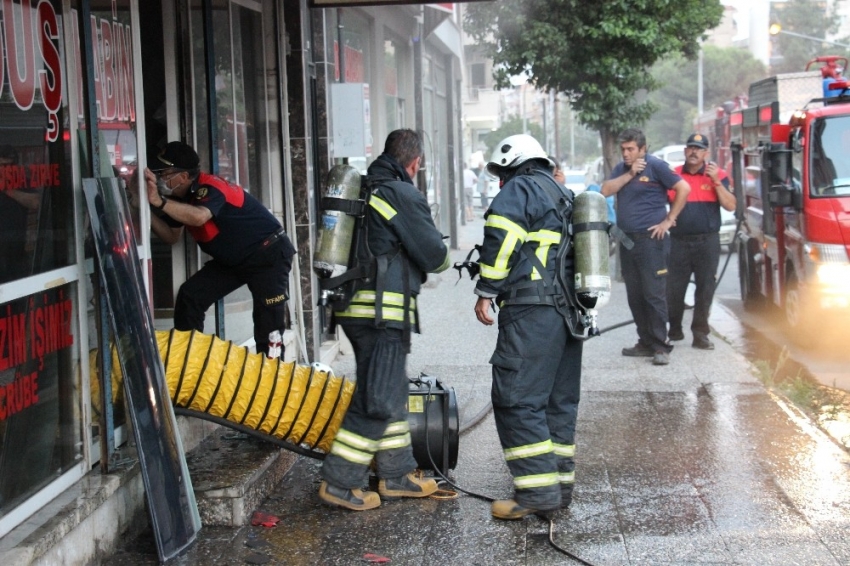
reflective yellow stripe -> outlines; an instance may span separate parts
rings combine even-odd
[[[376,318],[376,308],[369,306],[360,306],[352,305],[344,311],[335,315],[339,317],[358,318]],[[404,313],[403,309],[397,308],[392,308],[384,307],[382,310],[382,315],[385,320],[399,321],[400,322],[404,320]],[[414,310],[409,309],[409,319],[412,324],[416,324],[416,318]]]
[[[528,233],[524,229],[514,222],[502,216],[491,214],[485,223],[485,228],[489,227],[501,229],[514,236],[518,239],[523,242],[527,239]]]
[[[568,445],[553,443],[554,451],[557,456],[566,457],[575,457],[575,445]]]
[[[392,423],[388,426],[383,436],[389,436],[396,435],[408,432],[410,430],[408,421],[397,421],[399,422]]]
[[[356,292],[351,301],[355,303],[374,304],[376,299],[376,292],[373,290],[361,290]],[[385,304],[391,304],[399,306],[402,306],[404,301],[404,296],[402,293],[390,292],[385,292],[383,296]],[[411,297],[410,302],[411,308],[414,308],[416,304],[416,297]]]
[[[480,270],[480,276],[488,279],[495,280],[502,279],[506,278],[510,271],[507,268],[499,269],[487,265],[482,262],[479,266]]]
[[[571,472],[567,473],[558,473],[558,479],[560,483],[565,483],[570,484],[575,482],[575,472]]]
[[[483,263],[480,266],[480,275],[489,279],[497,280],[506,278],[509,272],[508,266],[508,262],[515,249],[526,240],[528,233],[516,223],[504,217],[496,215],[490,215],[485,224],[485,228],[489,227],[503,230],[507,233],[497,254],[494,265],[491,266]]]
[[[335,440],[330,452],[335,455],[355,464],[368,465],[370,464],[373,458],[373,454],[359,451],[349,447]]]
[[[401,448],[411,445],[411,435],[408,433],[401,434],[403,435],[382,438],[379,443],[378,451]]]
[[[362,290],[357,292],[348,308],[344,311],[337,313],[337,317],[358,318],[376,318],[375,299],[376,293],[371,290]],[[403,307],[404,297],[402,293],[389,292],[385,292],[383,296],[383,304],[382,315],[385,320],[404,321],[404,312]],[[414,297],[411,297],[409,311],[409,319],[414,325],[416,322],[416,301]]]
[[[369,200],[369,205],[388,221],[392,219],[397,213],[397,211],[385,201],[379,197],[373,194]]]
[[[526,241],[535,241],[539,243],[535,253],[536,256],[544,267],[546,266],[550,247],[559,243],[561,239],[560,233],[548,230],[539,230],[541,231],[529,233]],[[531,280],[537,280],[541,279],[541,275],[538,271],[536,267],[533,267],[531,275]]]
[[[341,442],[349,446],[360,450],[374,453],[376,450],[379,442],[353,433],[344,429],[340,429],[335,438],[335,442]]]
[[[551,440],[547,440],[543,442],[506,449],[502,452],[504,452],[505,459],[509,461],[521,458],[527,458],[549,453],[553,452],[553,444]]]
[[[550,486],[558,484],[558,477],[557,473],[547,473],[545,474],[541,474],[518,477],[514,478],[514,484],[517,489],[525,489]]]
[[[450,250],[447,249],[446,257],[443,262],[433,273],[440,273],[446,270],[450,266],[452,265],[451,260],[450,254]]]

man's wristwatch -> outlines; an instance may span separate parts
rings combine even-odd
[[[155,206],[155,208],[159,210],[163,210],[166,203],[167,203],[167,198],[161,195],[160,194],[161,199],[161,203],[159,206]]]

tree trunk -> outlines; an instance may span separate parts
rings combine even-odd
[[[619,132],[613,132],[604,127],[600,132],[604,162],[605,179],[608,178],[614,166],[622,160],[619,146],[617,139]]]

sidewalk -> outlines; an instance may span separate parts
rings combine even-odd
[[[752,365],[716,334],[714,352],[690,348],[690,334],[672,350],[670,366],[653,366],[648,358],[623,358],[619,350],[636,342],[634,327],[627,324],[588,341],[584,348],[583,393],[578,422],[576,488],[573,506],[556,514],[555,542],[595,565],[675,565],[698,564],[850,565],[850,457],[794,409],[768,393],[754,375]],[[319,462],[301,457],[259,509],[282,519],[276,527],[204,528],[196,545],[175,564],[224,565],[254,563],[298,565],[363,564],[366,553],[387,557],[393,565],[507,564],[548,565],[574,563],[548,545],[548,524],[534,517],[512,523],[491,519],[488,503],[463,494],[458,499],[387,502],[374,511],[355,513],[322,505],[317,498]],[[407,371],[412,377],[422,371],[456,390],[462,424],[489,401],[490,359],[498,329],[479,325],[474,316],[473,282],[451,270],[431,279],[419,299],[424,334],[415,336]],[[459,460],[452,477],[464,489],[498,498],[509,497],[513,491],[491,414],[460,438]],[[610,304],[599,311],[601,329],[631,319],[622,283],[615,283]],[[104,564],[156,564],[156,553],[141,539],[138,546],[111,557]],[[461,249],[452,254],[458,262],[481,237],[483,222],[480,218],[462,228]],[[353,355],[340,356],[334,366],[336,373],[352,373]]]

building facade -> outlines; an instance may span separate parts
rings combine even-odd
[[[387,133],[403,126],[421,131],[426,143],[426,165],[417,182],[430,201],[439,228],[446,234],[456,234],[460,174],[462,55],[458,20],[452,4],[323,7],[302,0],[2,0],[0,72],[0,378],[0,542],[45,505],[100,468],[112,448],[126,442],[125,410],[118,401],[105,412],[99,394],[97,353],[109,340],[82,188],[84,178],[111,178],[126,195],[156,329],[171,329],[176,289],[206,261],[191,238],[170,247],[150,234],[150,209],[129,188],[128,179],[152,162],[166,142],[180,139],[198,149],[202,169],[226,177],[259,199],[279,219],[299,252],[290,279],[290,312],[285,339],[286,357],[304,362],[332,360],[338,340],[328,329],[328,316],[318,304],[318,287],[312,264],[324,178],[331,166],[344,161],[362,170],[380,153]],[[252,343],[251,296],[240,288],[208,314],[205,331],[250,347]],[[350,150],[351,108],[360,108],[353,130],[363,145]],[[354,106],[342,97],[358,92]]]

